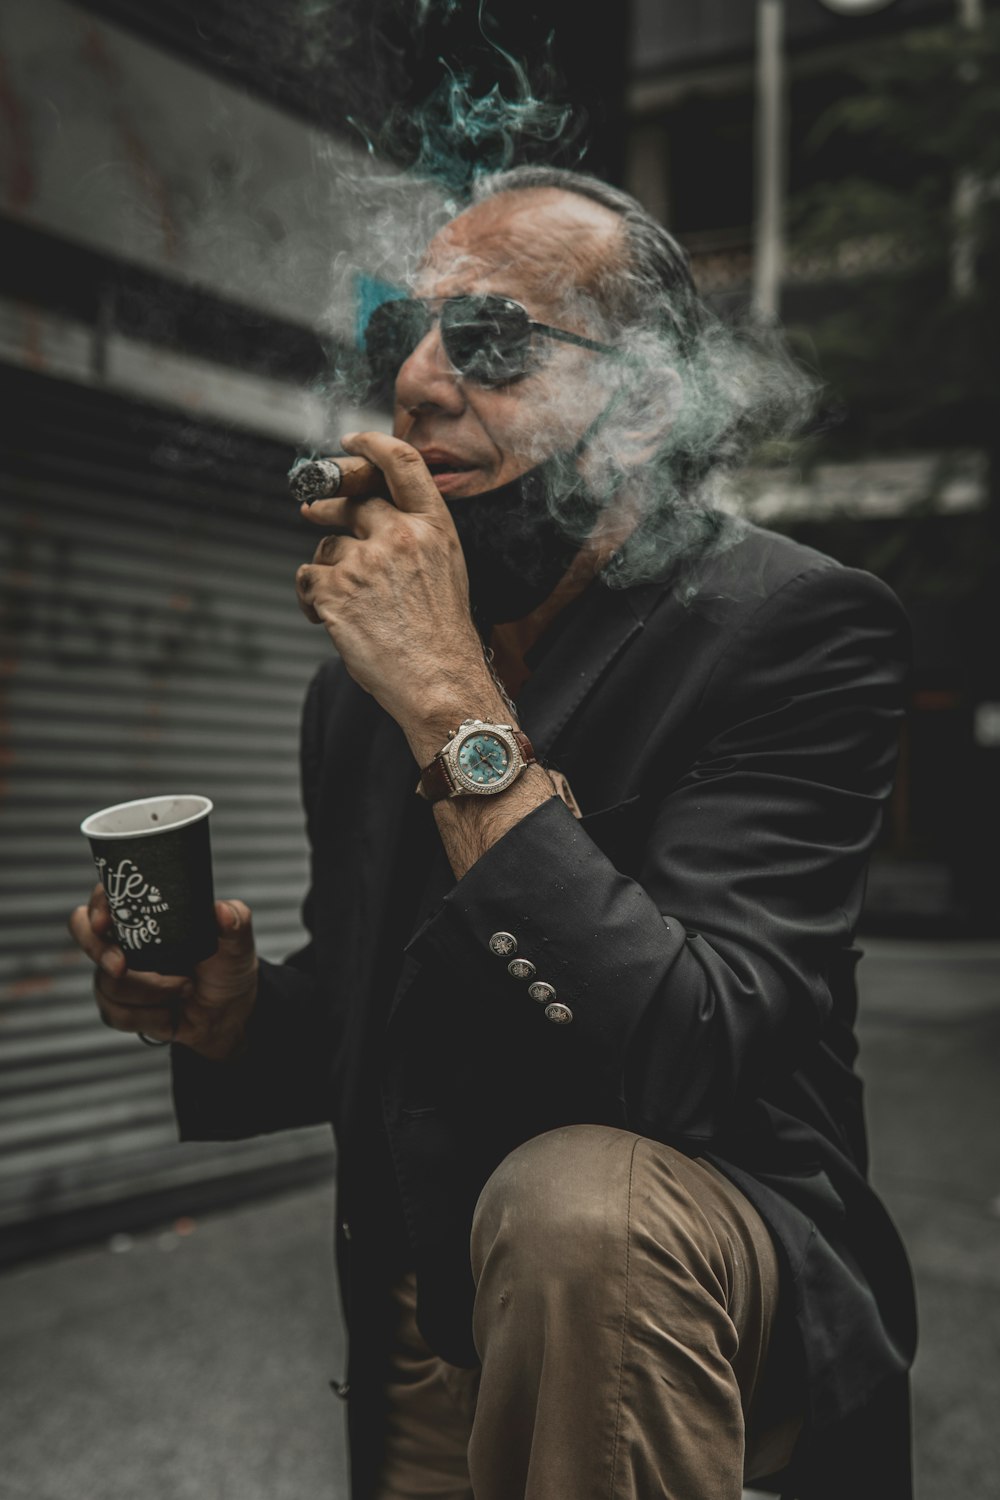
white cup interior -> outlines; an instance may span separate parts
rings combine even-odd
[[[213,802],[202,796],[185,794],[147,798],[120,804],[95,812],[82,822],[81,831],[88,838],[109,838],[138,837],[179,828],[207,816],[213,809]]]

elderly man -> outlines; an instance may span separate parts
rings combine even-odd
[[[914,1321],[906,1256],[866,1177],[866,1143],[854,1044],[856,929],[867,859],[891,779],[907,646],[898,604],[880,583],[774,534],[725,525],[696,499],[747,414],[707,355],[722,336],[699,306],[680,251],[632,200],[585,176],[528,168],[491,179],[426,250],[413,291],[374,312],[366,341],[374,365],[394,378],[394,437],[369,431],[343,441],[385,475],[379,497],[317,501],[304,512],[329,532],[297,577],[300,604],[337,648],[308,693],[301,765],[313,860],[308,947],[281,966],[256,960],[246,906],[219,903],[220,950],[187,981],[126,974],[100,893],[71,919],[76,938],[97,963],[98,1002],[109,1025],[174,1040],[175,1098],[184,1137],[220,1139],[332,1120],[339,1145],[338,1261],[350,1337],[348,1396],[356,1500],[571,1500],[738,1500],[743,1483],[773,1477],[787,1495],[904,1497],[909,1491],[905,1388]]]

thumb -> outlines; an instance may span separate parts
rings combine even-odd
[[[399,510],[411,513],[442,517],[450,524],[450,518],[442,497],[420,453],[409,443],[382,433],[370,431],[362,433],[345,435],[340,443],[348,454],[364,457],[380,469],[387,483],[392,499]]]
[[[215,901],[215,913],[219,936],[219,951],[233,958],[243,958],[254,951],[254,940],[251,910],[243,901],[233,899]]]

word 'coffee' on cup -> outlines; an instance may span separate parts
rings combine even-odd
[[[214,804],[202,795],[181,794],[148,798],[119,804],[94,813],[81,824],[81,830],[88,839],[100,878],[107,895],[116,934],[129,968],[169,974],[185,974],[216,950],[217,941],[208,818]]]

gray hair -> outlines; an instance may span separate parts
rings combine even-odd
[[[676,239],[629,194],[589,174],[547,166],[523,166],[479,177],[473,187],[473,201],[478,203],[501,193],[540,188],[558,189],[587,198],[617,214],[621,223],[621,255],[604,267],[592,289],[597,305],[612,325],[649,326],[651,316],[667,321],[685,346],[696,338],[703,325],[705,311],[692,278],[688,256]]]

